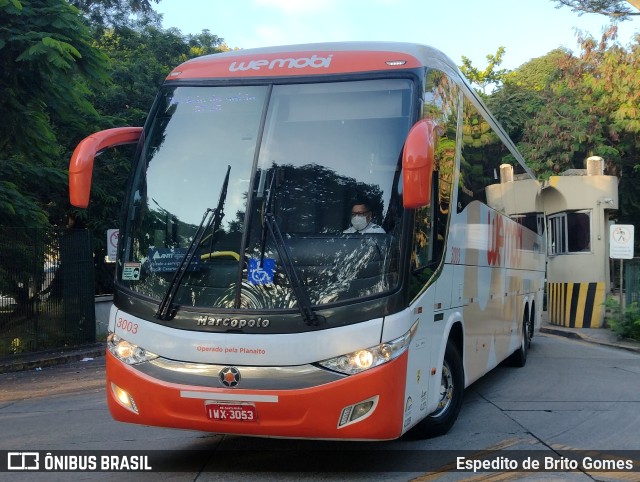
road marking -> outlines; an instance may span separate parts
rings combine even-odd
[[[519,438],[513,438],[502,441],[495,445],[475,453],[467,458],[481,458],[491,454],[522,443],[530,443],[530,441]],[[448,464],[441,467],[435,472],[430,472],[416,478],[412,479],[412,482],[426,482],[435,481],[439,479],[443,476],[454,471],[457,465],[453,464]],[[483,478],[476,478],[474,479],[466,479],[469,480],[490,480]],[[504,474],[513,476],[516,473],[506,473]],[[506,479],[494,479],[497,480],[508,480]],[[497,474],[491,474],[492,476]]]

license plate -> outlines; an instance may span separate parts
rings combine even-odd
[[[217,421],[240,422],[253,422],[257,421],[257,413],[255,405],[250,403],[238,403],[234,404],[213,402],[206,402],[205,405],[206,412],[209,419]]]

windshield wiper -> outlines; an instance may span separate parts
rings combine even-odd
[[[223,210],[228,188],[229,179],[231,166],[229,164],[221,190],[218,204],[216,209],[207,208],[187,250],[179,265],[159,306],[155,316],[162,320],[170,320],[175,316],[176,310],[173,304],[177,292],[180,287],[185,274],[198,251],[205,233],[211,228],[211,234],[212,238],[218,230],[224,214]]]
[[[269,190],[265,204],[265,208],[262,229],[262,234],[260,254],[260,268],[263,265],[266,242],[266,235],[267,231],[271,234],[278,254],[284,269],[286,275],[289,280],[293,293],[297,301],[298,307],[306,324],[313,326],[317,326],[327,320],[313,311],[311,302],[308,294],[298,275],[290,254],[272,210],[274,186],[274,180],[276,177],[276,171],[274,171],[270,184]],[[267,228],[265,231],[265,224]]]

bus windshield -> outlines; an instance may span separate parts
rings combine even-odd
[[[174,289],[173,304],[200,309],[299,309],[301,305],[320,306],[361,298],[381,296],[398,288],[402,208],[399,165],[404,141],[411,125],[413,81],[399,78],[317,83],[229,86],[170,86],[162,90],[145,130],[142,148],[135,164],[118,267],[117,283],[152,300],[163,300],[169,290]],[[193,252],[178,281],[174,276],[190,247]],[[352,210],[366,220],[351,226]],[[217,222],[203,222],[208,213],[218,217]]]

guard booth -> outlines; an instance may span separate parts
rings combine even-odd
[[[598,328],[603,326],[605,310],[604,305],[606,293],[610,291],[609,242],[609,230],[618,207],[618,180],[616,176],[604,175],[604,159],[595,156],[586,159],[586,169],[573,169],[552,177],[543,185],[542,196],[547,222],[548,257],[547,274],[547,310],[550,323],[563,326],[579,328]]]
[[[542,186],[540,182],[532,178],[527,174],[514,175],[513,168],[510,164],[502,164],[500,168],[500,183],[491,185],[486,188],[487,203],[494,209],[506,215],[541,235],[544,233],[544,207],[541,192]],[[546,246],[541,246],[537,248],[544,252]]]
[[[547,308],[549,321],[554,324],[570,327],[596,328],[603,326],[605,296],[610,290],[609,245],[609,227],[618,208],[618,177],[604,175],[604,159],[596,156],[586,159],[586,169],[573,169],[552,177],[542,184],[535,180],[519,175],[514,176],[512,167],[507,164],[500,166],[500,183],[488,186],[486,191],[488,204],[495,209],[508,215],[533,230],[543,234],[546,220],[547,245],[540,248],[547,251]]]

